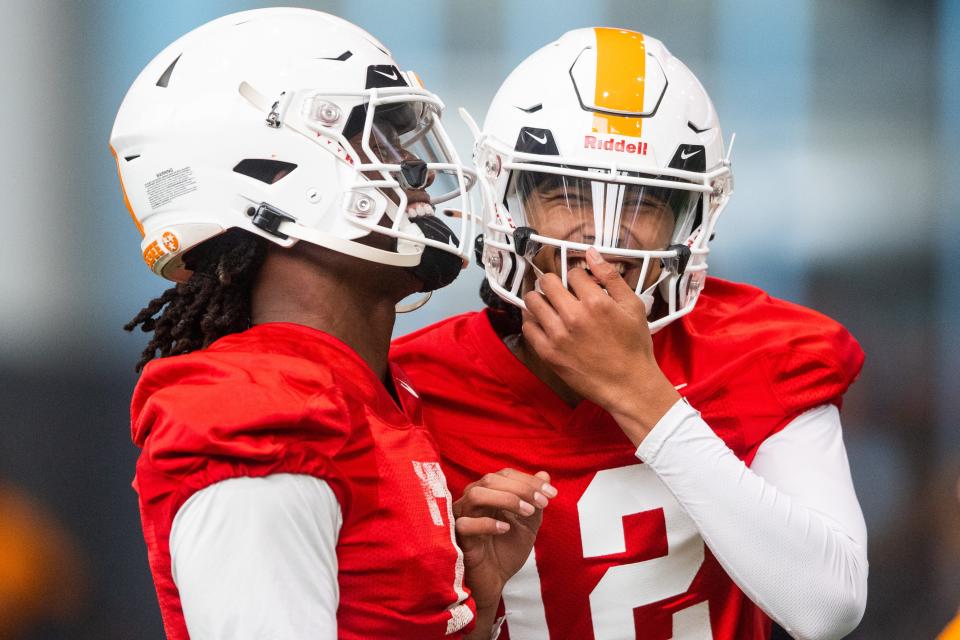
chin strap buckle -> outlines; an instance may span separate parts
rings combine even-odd
[[[252,214],[251,219],[252,224],[258,228],[274,236],[284,240],[288,239],[289,236],[279,231],[280,224],[284,222],[295,222],[295,218],[288,215],[266,203],[261,203]]]

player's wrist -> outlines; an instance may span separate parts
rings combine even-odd
[[[484,595],[478,597],[477,591],[473,591],[473,595],[478,616],[483,612],[493,611],[495,613],[499,606],[502,593],[502,588],[496,590],[495,595],[488,589]]]
[[[660,420],[681,397],[681,396],[662,374],[653,379],[617,395],[606,409],[633,443],[637,447]]]

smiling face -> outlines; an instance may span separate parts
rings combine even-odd
[[[525,224],[535,229],[538,234],[559,240],[596,246],[600,249],[663,250],[672,243],[678,224],[688,218],[696,198],[694,193],[681,190],[637,185],[628,185],[536,172],[518,173],[516,186],[517,202]],[[619,257],[606,254],[606,258],[617,266],[627,283],[634,288],[639,284],[643,259]],[[542,271],[560,274],[563,268],[559,249],[546,244],[533,258],[534,265]],[[661,266],[659,260],[651,260],[645,280],[644,289],[657,280]],[[585,267],[584,252],[570,249],[568,253],[570,268]]]

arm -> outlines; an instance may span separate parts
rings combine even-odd
[[[336,544],[343,519],[335,495],[325,481],[306,475],[277,474],[260,478],[236,478],[219,482],[194,494],[177,512],[169,537],[173,578],[179,591],[185,619],[191,637],[206,640],[239,640],[269,637],[310,640],[334,640],[337,636],[336,612],[339,601]]]
[[[591,249],[585,255],[595,281],[582,269],[572,269],[567,277],[572,291],[566,291],[558,277],[550,273],[540,279],[543,293],[530,292],[524,298],[527,308],[523,329],[524,338],[570,387],[609,411],[628,438],[638,447],[638,454],[661,478],[698,525],[705,540],[735,582],[771,616],[800,638],[832,638],[850,631],[862,617],[866,593],[865,533],[861,513],[852,488],[837,415],[823,407],[823,415],[805,414],[760,449],[751,472],[679,396],[656,363],[643,304],[614,268]]]
[[[751,468],[747,468],[686,402],[677,402],[641,443],[636,455],[655,471],[696,524],[715,557],[746,595],[796,638],[839,638],[853,630],[864,614],[867,589],[866,529],[851,480],[837,409],[829,404],[804,413],[762,444]]]

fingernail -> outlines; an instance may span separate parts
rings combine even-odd
[[[534,492],[534,500],[537,505],[542,508],[546,507],[548,505],[548,501],[546,497],[539,492]]]
[[[548,483],[544,483],[541,489],[544,494],[551,498],[556,497],[558,493],[557,489],[552,485]]]
[[[508,523],[500,521],[496,521],[496,527],[499,533],[504,533],[510,530],[510,526]]]
[[[602,258],[598,250],[594,246],[587,249],[586,255],[596,261],[601,261]]]
[[[522,515],[528,516],[534,514],[535,510],[534,506],[530,504],[525,501],[521,500],[519,504],[519,509]]]

